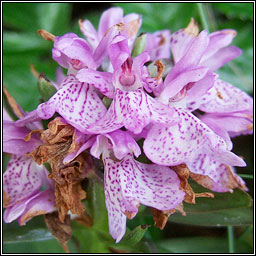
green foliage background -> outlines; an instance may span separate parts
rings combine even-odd
[[[110,252],[108,247],[131,252],[199,253],[224,253],[232,251],[232,242],[235,242],[235,253],[249,253],[253,251],[252,200],[248,194],[238,190],[231,194],[217,194],[214,199],[201,198],[197,200],[197,205],[184,205],[188,217],[182,217],[179,213],[171,216],[167,225],[163,231],[154,228],[151,213],[146,207],[140,207],[140,212],[133,220],[129,220],[127,234],[136,227],[142,224],[149,224],[153,225],[142,233],[141,229],[136,229],[136,237],[144,236],[142,240],[129,240],[116,245],[108,233],[107,214],[104,201],[104,192],[100,183],[91,181],[87,185],[88,198],[85,203],[89,214],[94,218],[94,224],[92,228],[85,228],[74,222],[73,236],[69,244],[71,252],[96,253]],[[190,18],[194,17],[203,30],[203,24],[197,3],[73,3],[3,3],[3,83],[25,111],[32,111],[39,103],[39,97],[36,78],[30,73],[30,63],[40,72],[44,72],[50,79],[55,80],[57,64],[51,59],[51,53],[52,43],[44,40],[37,35],[37,29],[44,29],[56,35],[60,35],[73,31],[82,37],[77,21],[81,18],[87,18],[97,27],[100,15],[106,9],[114,5],[123,7],[125,14],[133,12],[142,14],[143,24],[140,32],[152,32],[163,29],[170,29],[172,32],[184,27],[189,23]],[[239,33],[232,43],[244,50],[242,55],[218,71],[222,79],[231,83],[252,95],[253,89],[253,3],[205,3],[203,7],[210,32],[225,28],[233,28]],[[46,228],[42,217],[36,217],[23,227],[19,227],[17,223],[3,224],[3,253],[62,253],[62,249]],[[237,169],[239,173],[253,174],[252,136],[245,136],[234,140],[234,152],[245,157],[248,167],[243,169]],[[233,226],[233,236],[227,236],[227,225]],[[246,179],[251,195],[253,191],[252,181]],[[8,161],[8,157],[3,157],[4,170]],[[199,191],[203,189],[197,186],[194,191]]]

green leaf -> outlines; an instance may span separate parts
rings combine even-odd
[[[230,19],[235,18],[239,18],[243,20],[248,20],[246,19],[253,20],[253,3],[213,3],[213,6],[218,9],[218,10],[224,14]]]
[[[5,32],[3,36],[3,53],[6,54],[12,54],[23,53],[37,55],[50,51],[52,44],[51,42],[48,42],[43,39],[35,33],[23,33],[9,32]]]
[[[151,225],[142,225],[138,226],[122,238],[120,244],[127,244],[131,246],[132,246],[138,243],[143,237],[145,233],[150,226]]]
[[[197,198],[195,205],[184,203],[184,210],[187,215],[182,217],[178,212],[170,216],[169,221],[181,223],[188,224],[203,226],[225,226],[232,225],[236,226],[243,225],[250,225],[253,220],[253,214],[251,206],[252,204],[252,200],[250,196],[245,192],[241,190],[237,189],[232,193],[214,193],[215,198]],[[194,191],[198,192],[202,192],[204,188],[201,188],[197,185],[195,183],[191,183]]]
[[[61,35],[68,32],[71,15],[71,5],[68,3],[41,3],[40,5],[39,3],[37,10],[37,14],[39,18],[38,22],[40,27],[37,28],[39,29],[43,29],[55,35]]]
[[[131,54],[133,58],[137,56],[142,53],[145,49],[146,45],[146,41],[147,35],[145,34],[141,34],[136,40],[134,46],[133,51],[132,49],[132,54]]]
[[[226,238],[212,237],[185,237],[181,238],[178,238],[159,241],[158,240],[157,245],[159,253],[223,253],[228,252],[228,245],[227,240]]]
[[[41,95],[44,102],[48,101],[57,91],[55,87],[52,84],[46,77],[43,73],[39,75],[38,82],[38,87],[40,94]]]
[[[105,205],[105,201],[104,188],[103,183],[102,183],[98,180],[94,178],[92,178],[88,180],[88,185],[86,190],[87,194],[87,198],[86,202],[87,210],[89,214],[93,219],[93,228],[98,230],[108,235],[109,235],[108,228],[108,216],[107,211]]]
[[[3,24],[10,27],[18,29],[32,32],[36,32],[38,28],[38,22],[37,9],[38,3],[3,3]]]

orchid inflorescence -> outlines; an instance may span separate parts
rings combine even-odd
[[[189,177],[204,187],[215,192],[230,192],[236,188],[247,190],[244,181],[236,174],[233,166],[245,166],[243,159],[231,152],[232,148],[231,138],[243,134],[252,134],[252,98],[244,92],[219,78],[215,72],[226,63],[241,55],[241,49],[229,45],[237,33],[231,29],[225,29],[210,34],[204,30],[199,33],[198,24],[192,19],[186,28],[173,33],[167,30],[137,35],[142,22],[141,16],[134,13],[124,16],[121,8],[114,7],[109,9],[102,14],[97,31],[88,20],[78,22],[85,39],[73,33],[57,36],[43,30],[38,31],[45,39],[53,41],[52,58],[63,68],[67,70],[65,74],[58,70],[56,82],[46,80],[53,93],[32,112],[26,114],[9,95],[8,98],[19,119],[15,123],[5,114],[4,121],[4,152],[12,154],[11,159],[4,174],[4,222],[11,222],[16,219],[22,225],[35,216],[57,212],[60,223],[64,223],[70,213],[81,216],[85,213],[85,207],[82,201],[86,196],[82,183],[84,179],[90,179],[91,172],[95,172],[95,158],[104,164],[104,183],[106,207],[108,212],[109,232],[118,243],[125,234],[127,217],[131,219],[135,217],[141,204],[152,208],[156,226],[163,228],[169,215],[177,210],[184,214],[182,203],[195,203],[195,197],[213,197],[212,193],[207,192],[199,194],[195,193],[189,183]],[[48,126],[44,128],[40,120],[48,120]]]

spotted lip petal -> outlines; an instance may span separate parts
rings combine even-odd
[[[43,103],[39,105],[36,111],[32,112],[27,116],[23,119],[16,121],[16,125],[20,126],[24,126],[28,121],[33,121],[43,119],[49,119],[57,112],[70,124],[80,131],[86,133],[89,125],[95,122],[101,118],[106,112],[106,108],[100,99],[95,89],[87,84],[79,82],[73,75],[68,75],[63,82],[60,90],[58,90],[56,94],[47,102]]]
[[[68,33],[60,37],[55,37],[54,42],[54,47],[52,50],[52,55],[54,60],[60,65],[65,68],[70,68],[70,66],[77,70],[82,68],[84,67],[88,67],[94,69],[96,68],[96,65],[92,55],[92,49],[84,39],[78,37],[76,34],[72,33]]]
[[[214,85],[212,89],[208,91],[208,93],[202,97],[201,101],[201,105],[199,109],[205,112],[210,113],[220,113],[224,114],[225,113],[245,111],[252,111],[253,101],[251,97],[247,94],[239,89],[228,83],[222,80],[218,79],[214,82]]]
[[[176,115],[178,115],[180,119],[180,123],[170,126],[161,126],[153,125],[148,133],[143,146],[144,152],[151,161],[158,164],[170,166],[174,166],[182,163],[188,161],[204,146],[209,149],[209,154],[215,154],[215,157],[221,158],[222,160],[226,158],[227,164],[239,165],[244,165],[243,161],[232,153],[228,151],[228,147],[224,140],[213,132],[213,131],[197,118],[191,114],[180,109],[175,109]]]
[[[87,131],[93,133],[107,133],[113,131],[122,127],[122,126],[136,134],[141,133],[142,129],[150,123],[170,124],[176,121],[173,117],[173,109],[168,106],[158,102],[154,99],[148,95],[141,89],[134,91],[122,91],[117,89],[115,93],[115,97],[109,109],[105,116],[100,120],[94,124],[89,127]]]
[[[183,201],[184,197],[184,192],[179,189],[180,181],[176,173],[169,168],[163,166],[143,164],[134,160],[132,154],[128,154],[122,161],[118,162],[111,159],[109,151],[105,151],[103,154],[103,159],[105,167],[105,194],[107,210],[108,210],[110,234],[119,242],[125,232],[125,228],[126,218],[125,214],[132,218],[136,215],[140,203],[153,207],[160,210],[166,210],[173,209]]]
[[[38,191],[44,182],[44,173],[45,171],[43,166],[38,165],[31,159],[25,156],[12,155],[11,159],[8,164],[5,172],[3,176],[3,189],[5,197],[4,207],[9,207],[14,205],[20,201],[24,199]]]

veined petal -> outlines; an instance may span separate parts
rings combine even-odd
[[[88,132],[95,133],[107,133],[118,129],[122,127],[122,126],[136,134],[141,133],[142,129],[146,126],[151,122],[153,123],[170,124],[177,121],[177,120],[173,118],[173,109],[170,107],[159,102],[152,98],[148,95],[141,89],[134,91],[122,91],[116,88],[116,94],[114,99],[106,115],[100,120],[94,124],[89,127]]]
[[[54,48],[52,49],[52,53],[53,59],[65,68],[70,68],[70,64],[76,70],[83,68],[88,67],[93,69],[96,68],[96,65],[92,55],[92,49],[84,39],[78,37],[76,34],[72,33],[68,33],[60,37],[55,37],[54,41]]]
[[[223,114],[225,115],[212,113],[210,114],[206,114],[202,116],[201,120],[206,123],[212,122],[216,123],[225,131],[232,137],[240,135],[252,134],[253,132],[253,116],[248,113],[238,112],[237,113]]]
[[[98,46],[99,42],[98,34],[94,27],[89,20],[84,20],[83,22],[79,22],[80,28],[81,31],[92,47],[94,49]]]
[[[165,103],[168,104],[170,98],[174,97],[177,94],[183,89],[183,87],[187,85],[188,83],[200,81],[207,74],[208,68],[204,67],[198,67],[185,71],[181,73],[176,77],[168,83],[166,82],[166,78],[164,84],[165,86],[159,97],[160,101]]]
[[[25,127],[16,127],[13,121],[8,121],[4,120],[3,123],[3,151],[7,153],[19,155],[23,155],[31,151],[40,144],[40,138],[33,137],[28,141],[24,141],[25,136],[29,133],[30,133],[30,130]]]
[[[106,33],[108,29],[114,25],[119,24],[123,17],[123,9],[118,7],[113,7],[103,12],[100,19],[99,24],[98,30],[99,38],[103,38],[104,34]]]
[[[88,69],[83,69],[77,72],[76,78],[81,82],[84,82],[92,85],[100,91],[101,93],[110,98],[113,98],[114,94],[114,88],[112,84],[112,73],[106,72],[102,72],[94,70],[87,68]]]
[[[206,31],[202,31],[199,35],[199,36],[194,39],[190,46],[187,50],[183,57],[177,62],[171,70],[170,72],[165,79],[165,84],[167,85],[179,75],[183,72],[184,72],[193,68],[197,67],[200,62],[205,50],[208,45],[209,39]]]
[[[179,189],[180,181],[177,174],[174,171],[167,167],[154,164],[145,164],[134,160],[132,154],[128,154],[120,163],[120,167],[118,169],[120,176],[122,193],[124,197],[126,202],[132,205],[137,206],[141,203],[148,206],[153,207],[160,210],[169,210],[175,208],[183,201],[185,193]],[[126,211],[130,211],[128,204],[124,206],[127,207]],[[136,206],[136,211],[132,214],[136,214],[138,210]]]
[[[34,114],[34,119],[48,119],[53,116],[54,113],[57,112],[70,124],[76,128],[80,131],[86,133],[88,126],[93,123],[100,119],[106,112],[106,108],[100,99],[95,89],[87,84],[79,82],[73,75],[68,75],[66,79],[63,81],[63,85],[51,99],[47,102],[40,104]],[[31,118],[26,118],[22,119],[16,122],[17,125],[24,125],[24,122],[31,121]]]
[[[214,55],[216,53],[221,49],[227,46],[231,43],[233,39],[236,35],[236,31],[231,29],[222,29],[224,30],[217,31],[210,34],[209,35],[209,43],[207,48],[203,56],[202,61],[203,61]]]
[[[208,67],[210,70],[215,71],[221,67],[228,62],[241,55],[242,54],[242,50],[239,48],[235,46],[231,46],[220,49],[219,51],[209,58],[200,63],[202,64],[200,65]]]
[[[179,123],[171,126],[169,125],[153,125],[148,133],[143,146],[144,151],[148,158],[153,162],[161,165],[174,166],[182,163],[187,161],[201,148],[208,138],[208,134],[216,135],[208,127],[192,114],[188,112],[183,111],[180,109],[175,109],[176,114],[180,119]]]
[[[214,88],[210,89],[206,95],[202,97],[201,102],[204,103],[200,106],[200,110],[209,113],[222,113],[237,112],[242,111],[251,110],[253,105],[253,101],[251,97],[247,94],[241,90],[226,82],[222,80],[218,79],[214,82]]]
[[[111,235],[119,241],[122,237],[125,231],[126,214],[132,219],[137,214],[140,203],[153,207],[160,210],[166,210],[173,209],[183,201],[185,193],[179,189],[180,181],[176,173],[169,168],[163,166],[143,164],[134,160],[132,154],[128,154],[122,161],[118,162],[111,159],[110,155],[111,155],[110,151],[105,151],[103,154],[103,158],[105,169],[105,186],[106,204],[109,215],[109,226]],[[121,234],[117,237],[118,232]]]
[[[108,211],[108,215],[109,231],[112,236],[116,240],[117,244],[122,238],[125,233],[126,227],[126,218],[125,214],[121,211],[121,206],[123,203],[123,197],[121,192],[120,179],[120,175],[117,168],[119,168],[119,164],[111,159],[107,151],[104,151],[107,153],[103,155],[104,167],[105,165],[104,177],[104,181],[105,197],[106,207]]]
[[[194,40],[195,40],[196,36],[191,34],[185,33],[184,29],[182,29],[180,30],[175,32],[171,34],[170,40],[170,44],[172,55],[173,55],[174,63],[177,63],[185,54],[191,45]]]
[[[7,168],[3,176],[3,181],[4,203],[4,207],[8,207],[12,206],[27,197],[33,194],[38,191],[42,185],[44,181],[44,173],[45,171],[43,166],[38,165],[31,159],[27,157],[23,156],[12,155],[12,157],[7,166]]]
[[[47,190],[36,193],[32,196],[27,198],[20,202],[12,206],[7,208],[4,213],[4,222],[9,223],[16,219],[18,219],[19,224],[21,225],[25,225],[25,223],[29,220],[34,217],[42,214],[46,214],[52,212],[56,210],[55,205],[55,201],[54,192],[51,190]]]
[[[198,183],[207,188],[217,192],[227,192],[238,187],[239,188],[246,190],[245,183],[241,178],[237,176],[231,166],[222,163],[218,161],[201,151],[196,156],[193,160],[186,163],[191,172],[192,172],[191,177],[197,181]]]

